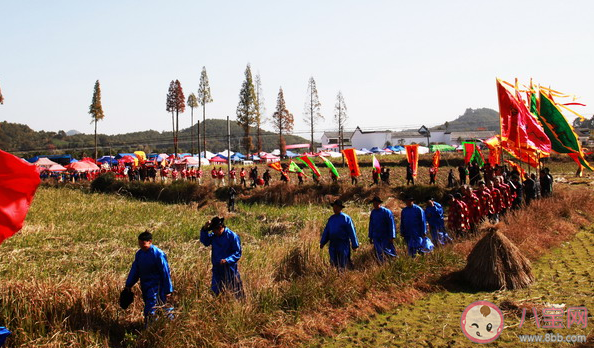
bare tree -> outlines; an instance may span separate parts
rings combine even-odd
[[[339,149],[340,151],[344,150],[344,126],[348,118],[347,113],[347,108],[342,94],[339,90],[337,97],[337,101],[335,107],[335,114],[334,116],[335,120],[338,124],[339,144]],[[343,157],[343,167],[344,165],[344,155]]]
[[[171,81],[168,94],[167,93],[166,110],[167,111],[172,113],[173,136],[174,146],[175,158],[177,158],[178,150],[178,141],[179,121],[178,117],[180,112],[183,113],[185,110],[185,99],[181,85],[180,80]],[[174,114],[175,116],[175,122],[174,119]]]
[[[252,143],[252,139],[250,135],[250,127],[255,126],[256,111],[257,107],[256,102],[256,98],[250,64],[247,64],[245,72],[245,79],[242,85],[239,96],[239,101],[236,112],[237,118],[237,123],[243,128],[244,132],[243,145],[246,151],[246,155],[250,154],[253,147]]]
[[[190,126],[191,134],[191,152],[193,156],[194,154],[194,140],[193,131],[194,127],[193,116],[193,109],[199,106],[195,93],[191,93],[188,98],[187,102],[187,106],[191,108],[191,128]]]
[[[206,116],[205,108],[206,104],[213,102],[213,100],[210,89],[208,76],[204,65],[201,74],[200,82],[198,92],[198,101],[203,108],[203,120],[202,124],[203,130],[202,134],[203,138],[203,150],[206,154],[206,131],[205,114]]]
[[[313,152],[315,151],[314,146],[314,129],[316,124],[320,121],[324,119],[320,111],[321,107],[315,81],[311,76],[308,82],[307,98],[305,106],[305,116],[304,121],[309,125],[310,129],[310,151]]]
[[[262,89],[261,79],[258,73],[255,78],[256,107],[256,120],[255,118],[257,136],[256,149],[258,153],[262,152],[263,145],[262,143],[262,139],[261,132],[262,134],[261,124],[265,122],[265,113],[264,98],[263,94]]]
[[[294,120],[293,116],[286,107],[283,90],[281,86],[278,93],[276,110],[272,116],[272,122],[275,129],[279,134],[279,146],[281,157],[286,157],[286,145],[285,141],[283,137],[283,133],[287,134],[293,130]]]
[[[104,119],[104,113],[102,108],[101,97],[101,90],[99,80],[97,80],[95,84],[93,93],[92,102],[89,108],[89,113],[92,117],[92,124],[94,121],[94,134],[95,156],[95,162],[98,158],[97,137],[97,121]],[[0,92],[0,101],[4,101],[3,100]]]

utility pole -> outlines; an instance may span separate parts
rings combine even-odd
[[[227,153],[228,167],[228,174],[231,170],[230,150],[231,142],[230,137],[231,133],[230,128],[230,119],[228,115],[227,117],[227,143],[228,149]],[[230,180],[229,183],[230,185]]]
[[[198,120],[197,123],[196,128],[197,126],[197,132],[198,152],[199,164],[199,168],[201,168],[201,151],[200,134],[200,120]]]

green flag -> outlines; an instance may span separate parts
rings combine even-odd
[[[292,172],[300,173],[304,172],[302,170],[295,162],[291,161],[289,167],[289,171]]]
[[[580,163],[588,169],[593,170],[585,159],[577,136],[561,112],[552,100],[546,94],[541,92],[540,95],[540,109],[534,113],[542,125],[545,132],[551,141],[552,149],[559,153],[573,153],[578,155]],[[532,108],[532,102],[536,103],[536,100],[532,101],[536,96],[531,99],[531,110]]]
[[[337,170],[336,169],[332,163],[327,159],[321,156],[319,156],[324,162],[328,168],[330,168],[333,174],[338,178],[340,177]]]
[[[479,166],[480,167],[484,166],[485,162],[481,151],[480,150],[478,145],[476,144],[475,143],[474,151],[471,158],[471,162],[476,162]]]

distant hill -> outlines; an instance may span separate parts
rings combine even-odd
[[[94,152],[94,134],[77,134],[69,136],[66,132],[62,131],[57,132],[35,131],[26,125],[5,122],[0,122],[0,149],[10,152],[16,152],[23,157],[44,154],[56,154],[67,153],[76,157],[89,156]],[[98,134],[99,155],[136,151],[173,153],[173,140],[172,132],[161,132],[150,130],[146,131],[114,135]],[[207,141],[207,150],[215,153],[227,149],[227,120],[213,119],[206,119]],[[244,132],[233,120],[231,126],[231,150],[244,152],[240,145]],[[278,135],[272,132],[262,130],[263,150],[269,152],[278,148]],[[180,152],[189,152],[191,148],[191,130],[187,128],[179,131],[179,144]],[[289,135],[284,137],[287,144],[302,143],[309,143],[305,138]],[[194,150],[198,152],[197,135],[194,129]],[[254,146],[256,143],[256,129],[251,129]]]
[[[79,134],[83,134],[82,133],[76,130],[70,130],[66,132],[66,135],[70,136]]]
[[[486,108],[473,109],[469,108],[464,113],[454,120],[432,128],[434,130],[444,130],[446,129],[450,131],[472,131],[483,130],[498,131],[500,130],[499,117],[499,112],[492,109]]]

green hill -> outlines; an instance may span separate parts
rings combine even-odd
[[[454,120],[432,128],[435,130],[442,130],[446,129],[450,131],[468,131],[485,130],[498,131],[500,130],[499,117],[499,112],[492,109],[486,108],[473,109],[469,108],[464,113]]]
[[[63,131],[55,132],[35,131],[26,125],[5,122],[0,122],[0,149],[17,154],[24,157],[45,154],[71,154],[76,157],[90,156],[94,151],[94,136],[90,134],[78,134],[69,136]],[[145,131],[114,135],[98,135],[99,156],[141,150],[147,152],[173,152],[173,140],[172,132]],[[206,119],[207,150],[215,153],[227,149],[227,120],[213,119]],[[231,150],[244,152],[243,148],[240,148],[240,141],[244,135],[243,130],[232,120],[231,125]],[[269,131],[262,131],[263,150],[269,152],[278,148],[278,135]],[[191,135],[190,128],[180,130],[179,139],[180,152],[189,152],[191,148]],[[305,138],[289,135],[284,137],[287,144],[302,143],[309,143]],[[196,131],[194,132],[194,146],[196,153],[198,150]],[[251,133],[254,145],[256,142],[256,130],[252,128]]]

